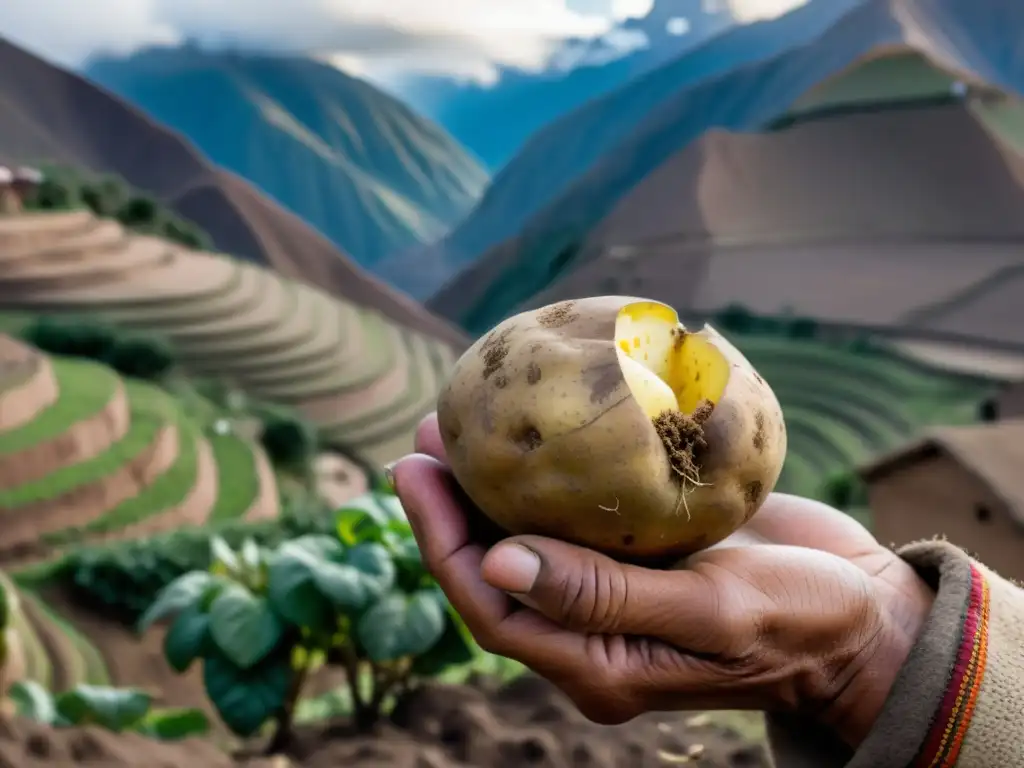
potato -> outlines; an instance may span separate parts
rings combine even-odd
[[[708,325],[698,332],[685,330],[673,308],[659,302],[629,297],[604,296],[557,303],[507,319],[471,346],[457,362],[437,404],[440,432],[454,476],[483,513],[508,533],[545,535],[589,547],[625,561],[648,562],[676,559],[722,541],[753,515],[776,484],[786,454],[787,438],[781,409],[773,391],[735,347]]]

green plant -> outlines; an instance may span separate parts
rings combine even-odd
[[[228,727],[242,737],[252,736],[271,720],[276,724],[267,752],[276,752],[288,744],[296,708],[307,674],[324,664],[344,669],[357,728],[368,729],[377,722],[391,698],[421,678],[474,659],[474,648],[463,625],[423,566],[415,541],[394,496],[389,499],[390,514],[373,504],[360,503],[338,511],[334,535],[311,534],[287,541],[270,551],[247,538],[236,551],[218,537],[211,539],[212,567],[184,574],[166,587],[139,621],[140,632],[158,622],[170,622],[163,646],[167,660],[179,674],[201,660],[206,693]]]
[[[105,362],[125,376],[154,381],[161,379],[174,367],[176,360],[172,346],[162,338],[136,334],[119,338],[107,354]]]
[[[115,329],[96,318],[88,317],[63,317],[44,315],[27,325],[21,332],[21,337],[27,342],[50,354],[87,358],[104,362],[109,356],[117,343],[117,333]]]
[[[160,214],[159,206],[153,199],[142,196],[137,196],[129,199],[118,209],[115,216],[120,223],[127,227],[150,227],[155,224]]]
[[[98,725],[114,732],[133,731],[161,740],[177,740],[206,734],[209,730],[208,718],[199,710],[190,708],[152,708],[152,695],[140,690],[131,688],[124,689],[82,684],[59,694],[52,694],[35,681],[21,681],[12,685],[8,693],[19,715],[55,727]]]
[[[260,440],[270,459],[277,466],[290,469],[304,469],[312,459],[317,449],[317,434],[315,428],[307,422],[295,416],[269,416],[264,419]]]
[[[846,511],[852,508],[865,506],[867,502],[867,491],[859,477],[853,471],[843,471],[830,476],[823,485],[820,495],[822,499],[837,509]]]

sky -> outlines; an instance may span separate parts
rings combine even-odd
[[[98,53],[126,54],[150,44],[175,44],[189,38],[211,45],[226,44],[271,52],[312,54],[327,59],[352,73],[379,80],[411,73],[441,74],[485,83],[493,81],[503,66],[538,72],[552,65],[565,39],[606,36],[620,20],[645,15],[654,0],[0,0],[0,35],[59,64],[75,69],[89,56]],[[737,18],[744,22],[774,16],[800,4],[805,0],[727,0]]]

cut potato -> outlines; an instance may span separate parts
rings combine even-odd
[[[645,562],[675,558],[706,548],[728,536],[754,514],[777,482],[786,453],[786,433],[781,408],[770,387],[731,343],[709,326],[695,332],[687,331],[672,308],[659,302],[627,297],[607,296],[563,302],[509,318],[479,340],[460,358],[438,400],[439,425],[453,474],[480,509],[507,532],[546,535],[597,549],[620,559]]]

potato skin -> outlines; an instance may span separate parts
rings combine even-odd
[[[716,543],[749,519],[776,483],[785,451],[785,433],[778,401],[738,351],[712,330],[734,368],[723,397],[704,427],[708,443],[700,480],[711,485],[689,490],[685,507],[680,503],[679,487],[665,449],[651,422],[634,400],[621,374],[614,337],[618,311],[641,298],[610,296],[563,302],[506,319],[461,356],[438,400],[439,429],[453,473],[472,501],[501,528],[513,534],[540,534],[594,548],[623,560],[641,562],[676,559]]]

